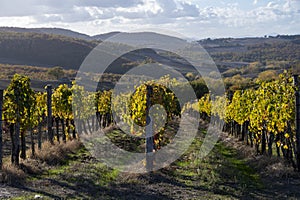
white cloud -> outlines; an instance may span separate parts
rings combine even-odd
[[[232,34],[232,36],[239,34],[266,34],[266,27],[278,29],[270,32],[276,32],[280,33],[280,29],[285,31],[294,32],[299,32],[300,6],[300,0],[255,0],[251,1],[235,0],[222,1],[214,0],[207,1],[201,0],[116,0],[28,0],[4,0],[0,2],[0,26],[18,26],[35,27],[39,26],[48,27],[58,26],[64,28],[69,28],[90,34],[97,34],[103,32],[118,30],[125,31],[140,28],[144,28],[159,27],[181,32],[194,37],[200,34],[210,36]]]
[[[22,23],[21,27],[22,26],[24,26],[24,27],[28,26],[28,27],[32,24],[36,23],[36,20],[32,17],[28,16],[22,17],[0,17],[0,22],[1,22],[0,26],[16,26],[14,27],[20,26],[20,23],[21,21]]]

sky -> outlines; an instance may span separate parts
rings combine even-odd
[[[42,27],[53,27],[69,29],[82,33],[93,35],[115,31],[131,32],[134,31],[153,31],[162,32],[166,31],[172,33],[195,39],[229,37],[246,37],[270,35],[285,34],[285,35],[300,34],[300,0],[229,0],[225,1],[221,0],[0,0],[0,26],[33,28]]]

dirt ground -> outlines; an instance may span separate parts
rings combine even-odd
[[[254,156],[254,150],[236,139],[228,137],[227,133],[222,133],[219,141],[213,150],[207,157],[202,160],[197,160],[197,155],[201,141],[203,129],[201,129],[197,137],[189,150],[177,161],[167,167],[152,173],[144,174],[131,174],[121,173],[107,167],[102,163],[87,152],[83,150],[73,154],[67,164],[56,166],[46,166],[42,173],[38,174],[29,174],[24,183],[11,186],[4,184],[0,184],[0,199],[150,199],[267,199],[296,199],[300,198],[300,175],[292,169],[284,166],[284,162],[278,157]]]

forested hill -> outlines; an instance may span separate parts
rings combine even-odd
[[[26,32],[22,33],[12,32],[0,32],[0,63],[19,64],[25,65],[46,66],[55,66],[59,65],[67,69],[77,69],[88,54],[98,43],[94,41],[89,41],[62,36],[61,35],[45,34]]]
[[[108,34],[96,35],[94,40],[86,40],[65,36],[58,34],[52,34],[29,32],[33,29],[2,29],[0,27],[0,64],[9,64],[26,65],[46,67],[60,66],[66,69],[78,69],[86,57],[92,50],[95,47],[101,42],[101,38],[105,39],[119,32],[113,32]],[[170,57],[167,58],[157,54],[154,50],[148,49],[141,49],[127,54],[117,59],[109,66],[109,70],[106,72],[123,74],[125,72],[129,69],[148,59],[151,60],[155,60],[161,63],[168,63],[178,69],[185,72],[185,73],[192,70],[190,66],[186,63],[183,63]],[[111,48],[118,50],[121,44],[111,44]],[[149,37],[157,37],[159,34],[152,33],[148,33]],[[7,30],[17,30],[17,32],[11,32]]]
[[[58,35],[75,38],[77,39],[92,40],[92,38],[88,35],[80,33],[66,29],[58,28],[28,28],[10,27],[0,27],[0,32],[7,32],[26,33],[31,33],[50,34]]]
[[[231,68],[239,67],[247,65],[254,62],[258,62],[262,66],[267,66],[275,63],[275,68],[287,68],[293,65],[299,65],[300,55],[300,35],[284,36],[286,35],[278,35],[276,36],[271,36],[248,38],[234,38],[212,39],[207,39],[198,41],[209,53],[212,57],[219,65],[223,70]]]
[[[107,39],[107,38],[119,33],[118,31],[105,33],[103,34],[99,34],[92,36],[85,34],[81,33],[66,29],[58,28],[27,28],[9,27],[0,27],[0,32],[8,32],[27,33],[31,33],[50,34],[59,35],[69,37],[91,41],[92,40],[103,40]]]
[[[47,67],[60,66],[66,69],[78,69],[84,59],[93,48],[103,40],[118,33],[114,32],[92,36],[87,35],[64,29],[54,28],[42,28],[30,29],[20,28],[0,27],[0,63],[5,64],[10,64],[29,65]],[[232,76],[238,74],[247,77],[256,77],[260,72],[268,70],[280,70],[293,67],[300,68],[300,35],[287,36],[281,35],[276,36],[272,36],[249,38],[233,38],[211,39],[205,39],[198,41],[208,52],[212,57],[225,77]],[[186,74],[191,70],[190,66],[178,59],[167,54],[158,54],[154,51],[149,50],[138,51],[117,60],[112,66],[110,73],[122,73],[131,67],[137,65],[146,59],[150,58],[155,61],[174,66],[178,70]],[[112,48],[120,48],[116,46]]]

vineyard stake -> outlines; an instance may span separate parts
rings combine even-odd
[[[47,94],[47,117],[48,133],[48,140],[49,140],[52,145],[53,143],[53,138],[52,125],[53,127],[52,122],[52,101],[51,96],[52,98],[52,84],[51,86],[50,84],[46,86]]]

